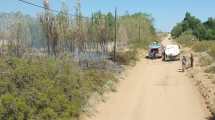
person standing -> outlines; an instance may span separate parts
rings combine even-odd
[[[186,68],[186,65],[187,61],[185,56],[183,56],[182,59],[182,72],[184,72]]]
[[[165,61],[165,48],[163,44],[161,44],[161,48],[162,56],[162,61]]]
[[[194,64],[194,60],[193,55],[191,52],[190,59],[190,65],[191,63],[190,67],[193,68]]]

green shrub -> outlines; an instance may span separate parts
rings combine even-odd
[[[116,80],[112,73],[104,70],[89,69],[85,70],[81,70],[74,62],[67,58],[60,59],[44,58],[20,59],[22,58],[2,58],[0,61],[0,70],[1,74],[0,79],[0,119],[3,120],[32,120],[60,120],[58,119],[66,120],[78,118],[89,98],[93,92],[97,92],[103,95],[105,84],[109,81],[116,81]]]
[[[29,118],[30,118],[31,114],[32,114],[32,110],[31,110],[30,106],[27,105],[25,100],[24,99],[17,96],[15,96],[11,94],[5,94],[0,97],[0,119],[3,120],[25,120]]]
[[[185,31],[187,32],[182,33],[182,35],[181,35],[177,38],[176,39],[177,42],[182,45],[186,47],[189,46],[194,45],[192,44],[198,41],[196,37],[193,35],[192,34],[190,31]]]

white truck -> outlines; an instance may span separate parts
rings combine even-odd
[[[177,45],[172,45],[174,44],[170,45],[166,45],[164,49],[163,58],[164,61],[173,60],[180,60],[180,47]]]

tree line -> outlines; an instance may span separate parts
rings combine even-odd
[[[210,17],[207,21],[203,22],[199,19],[194,16],[192,16],[188,11],[185,16],[185,17],[182,22],[178,23],[172,30],[171,32],[172,36],[176,38],[180,36],[181,35],[183,35],[181,34],[185,32],[189,32],[191,33],[200,40],[215,40],[215,18]]]

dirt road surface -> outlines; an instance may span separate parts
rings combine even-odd
[[[147,60],[142,58],[133,69],[129,71],[125,80],[121,81],[119,87],[115,93],[111,93],[107,101],[96,106],[97,113],[93,116],[86,120],[206,120],[208,114],[206,109],[204,105],[204,102],[199,93],[197,89],[193,84],[191,80],[183,73],[177,71],[180,67],[180,61],[172,62],[163,62],[160,60]],[[166,37],[162,43],[167,44],[172,41],[169,41]]]

